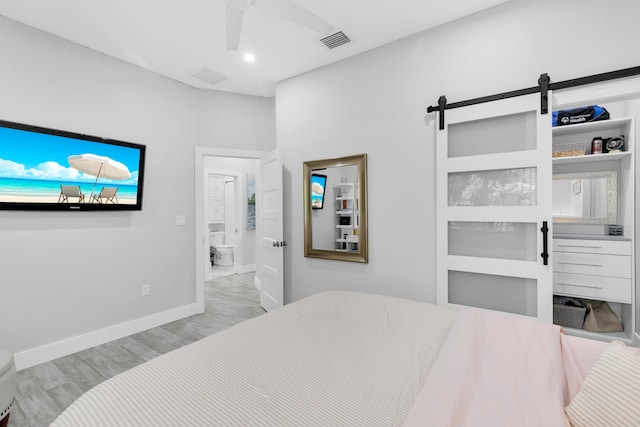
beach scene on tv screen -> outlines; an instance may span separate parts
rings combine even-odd
[[[312,208],[318,209],[323,207],[323,202],[325,190],[326,177],[317,175],[312,175],[311,180],[311,196]]]
[[[58,203],[133,204],[137,203],[140,152],[137,148],[90,141],[11,128],[0,127],[0,202],[11,203],[41,203],[54,204]]]

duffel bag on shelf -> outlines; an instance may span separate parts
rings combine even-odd
[[[552,126],[559,126],[589,122],[602,120],[606,120],[610,118],[609,113],[606,109],[597,105],[582,107],[557,111],[553,112],[553,121]]]

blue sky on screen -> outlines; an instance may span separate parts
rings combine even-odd
[[[313,175],[312,174],[311,179],[312,184],[316,183],[318,184],[324,189],[326,182],[326,177],[318,175]],[[320,195],[324,193],[322,193],[317,194]]]
[[[59,136],[8,128],[0,126],[0,177],[15,178],[85,181],[94,181],[95,177],[84,174],[70,167],[68,161],[69,156],[89,153],[109,157],[126,165],[132,175],[131,179],[119,182],[123,184],[137,184],[139,157],[139,150],[132,148]],[[104,178],[101,182],[108,182]]]

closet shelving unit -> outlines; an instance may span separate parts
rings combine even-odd
[[[358,248],[357,221],[357,208],[355,200],[355,183],[338,183],[334,188],[336,193],[336,250],[346,252],[357,252]]]
[[[623,225],[624,234],[612,236],[604,234],[604,224],[554,224],[555,229],[561,228],[561,232],[555,232],[553,240],[554,270],[553,289],[555,295],[606,301],[624,325],[624,331],[604,333],[587,331],[583,329],[565,328],[568,333],[593,339],[608,340],[616,339],[631,345],[633,338],[635,286],[634,255],[634,217],[635,171],[633,158],[635,147],[635,120],[632,116],[552,128],[553,145],[580,142],[586,144],[586,154],[568,157],[559,157],[552,160],[554,174],[614,171],[617,175],[617,225]],[[622,152],[590,154],[590,143],[593,137],[611,138],[624,135],[625,145]]]

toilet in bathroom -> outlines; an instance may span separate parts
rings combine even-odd
[[[234,261],[233,262],[234,246],[232,245],[224,244],[224,240],[225,232],[210,232],[210,246],[214,249],[215,253],[214,260],[214,265],[225,266],[232,266]]]

